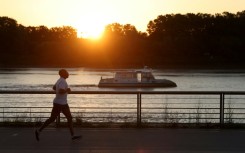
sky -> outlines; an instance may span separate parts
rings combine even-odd
[[[245,0],[0,0],[0,16],[6,16],[17,20],[18,24],[21,24],[25,26],[38,26],[43,25],[49,27],[71,26],[78,30],[77,31],[79,36],[95,38],[99,36],[103,31],[105,26],[111,23],[129,24],[134,25],[138,31],[146,32],[148,21],[156,19],[160,15],[182,13],[180,14],[193,13],[207,13],[212,14],[225,12],[236,13],[245,10]]]

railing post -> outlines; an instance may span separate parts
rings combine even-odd
[[[141,125],[141,93],[137,93],[137,127],[140,127]]]
[[[221,93],[220,96],[220,126],[223,126],[224,122],[224,93]]]

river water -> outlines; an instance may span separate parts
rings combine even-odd
[[[68,83],[73,90],[141,90],[164,91],[168,90],[181,91],[245,91],[245,71],[241,71],[227,72],[220,70],[207,70],[197,71],[185,70],[187,71],[179,70],[153,70],[153,74],[157,79],[161,79],[165,78],[176,82],[178,87],[174,88],[162,88],[140,89],[128,88],[130,89],[121,89],[105,88],[107,89],[98,88],[97,86],[101,77],[112,77],[117,70],[113,69],[99,69],[77,68],[68,69],[70,76],[67,80]],[[51,90],[52,86],[56,81],[59,78],[58,73],[58,69],[50,68],[24,68],[22,69],[4,69],[0,70],[0,90]]]
[[[114,73],[119,70],[119,69],[100,69],[78,68],[69,68],[70,77],[66,80],[73,91],[85,91],[89,90],[94,91],[99,91],[103,90],[110,91],[119,90],[140,91],[144,90],[151,91],[245,91],[245,71],[235,70],[237,71],[209,70],[167,70],[153,69],[153,75],[158,79],[168,79],[174,81],[178,86],[174,88],[148,88],[144,89],[136,88],[98,88],[98,85],[100,78],[113,77]],[[169,113],[181,114],[189,113],[189,116],[180,116],[183,118],[189,118],[182,122],[190,122],[190,118],[195,118],[192,113],[199,111],[201,107],[205,109],[201,110],[206,114],[203,118],[215,117],[214,122],[219,122],[218,118],[219,114],[211,114],[219,112],[219,96],[198,96],[186,97],[182,95],[176,97],[176,95],[147,95],[142,98],[142,113],[146,113],[145,117],[147,121],[151,120],[148,118],[161,118],[164,120],[171,117],[165,115]],[[70,107],[72,108],[72,111],[83,117],[87,117],[87,121],[103,122],[103,119],[94,119],[102,115],[100,114],[106,111],[107,115],[103,114],[103,117],[114,116],[111,114],[116,113],[117,122],[119,117],[122,120],[130,120],[131,117],[135,119],[135,113],[137,106],[137,99],[136,95],[69,95],[68,98]],[[51,91],[53,85],[59,77],[58,72],[59,69],[53,68],[23,68],[19,69],[0,69],[0,90],[5,91],[3,90]],[[0,107],[2,107],[2,112],[6,111],[13,112],[17,110],[17,108],[7,110],[5,107],[52,107],[52,101],[55,95],[8,95],[2,94],[0,97]],[[239,100],[228,102],[231,103],[228,107],[244,107],[244,96],[237,98]],[[197,110],[189,110],[175,109],[171,110],[168,108],[184,108],[186,107],[191,108],[195,107]],[[50,111],[50,109],[44,108],[44,110],[31,108],[34,112]],[[6,113],[0,113],[0,116],[6,115]],[[121,71],[125,71],[128,69],[120,69]],[[244,113],[240,109],[238,113]],[[206,116],[209,112],[211,116]],[[237,118],[242,118],[242,114]],[[49,113],[43,116],[49,116]],[[218,108],[216,109],[208,109],[210,108]],[[160,108],[159,110],[155,108]]]

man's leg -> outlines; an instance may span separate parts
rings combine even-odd
[[[69,106],[68,105],[64,105],[62,109],[62,112],[65,116],[67,118],[68,124],[70,131],[71,136],[74,136],[74,132],[72,120],[72,117]]]
[[[72,117],[69,106],[67,105],[69,104],[65,105],[62,109],[62,113],[66,116],[68,123],[71,135],[71,139],[74,140],[78,140],[82,138],[82,136],[80,135],[76,135],[75,137],[74,132],[73,126]]]
[[[59,114],[61,110],[60,106],[56,104],[53,104],[53,106],[52,110],[51,115],[44,123],[40,128],[39,131],[40,132],[51,123],[54,121],[55,121],[55,120]]]
[[[39,135],[41,131],[56,119],[59,114],[61,110],[61,107],[59,105],[55,104],[53,104],[53,106],[52,110],[51,115],[44,123],[38,130],[35,130],[35,135],[38,142],[39,140]]]

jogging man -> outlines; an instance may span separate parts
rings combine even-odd
[[[57,81],[53,87],[53,91],[54,89],[56,92],[56,96],[53,101],[53,106],[52,110],[51,115],[44,123],[39,129],[35,130],[35,132],[36,140],[39,141],[39,136],[43,129],[46,127],[56,119],[60,113],[61,112],[64,114],[67,119],[70,131],[72,141],[73,140],[79,139],[82,137],[80,136],[75,136],[74,133],[73,125],[72,121],[72,117],[69,106],[67,102],[67,94],[72,91],[71,90],[68,86],[66,80],[69,76],[69,73],[64,69],[60,69],[59,72],[60,77]]]

